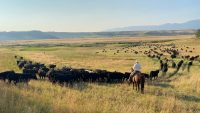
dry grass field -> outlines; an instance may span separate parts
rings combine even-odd
[[[29,44],[36,45],[40,45],[44,44],[48,45],[51,44],[58,45],[63,44],[67,44],[88,43],[100,43],[111,42],[109,43],[118,42],[130,42],[139,41],[156,40],[162,40],[179,39],[181,36],[181,39],[185,39],[190,38],[195,36],[192,35],[183,35],[179,36],[155,36],[135,37],[111,37],[95,38],[71,38],[57,39],[53,39],[37,40],[16,40],[0,41],[0,45],[31,45]]]
[[[200,113],[200,77],[199,73],[200,65],[200,61],[195,61],[190,72],[180,70],[175,76],[170,76],[174,70],[170,68],[168,73],[164,77],[160,75],[158,79],[153,81],[148,80],[145,84],[145,89],[144,94],[141,94],[132,89],[133,88],[126,83],[110,84],[102,83],[74,83],[73,86],[67,87],[62,87],[58,85],[53,85],[46,80],[30,81],[28,85],[20,83],[16,85],[5,83],[0,80],[0,113]],[[99,69],[105,69],[111,71],[129,72],[135,60],[138,60],[142,65],[142,72],[148,73],[152,70],[155,70],[159,68],[159,61],[155,59],[151,59],[141,54],[134,54],[130,52],[120,52],[116,54],[115,48],[119,49],[131,45],[135,45],[143,43],[152,44],[161,44],[165,45],[173,43],[180,47],[188,46],[196,49],[189,55],[200,55],[200,40],[193,38],[193,36],[175,36],[170,37],[144,37],[132,38],[128,37],[122,38],[73,39],[48,40],[24,41],[11,41],[1,42],[0,53],[0,72],[8,70],[13,70],[20,72],[15,62],[14,55],[19,55],[30,60],[47,64],[56,64],[60,67],[65,66],[70,66],[76,68]],[[145,47],[142,45],[139,45],[132,48],[139,51],[144,51]],[[188,53],[182,51],[181,55],[187,55]],[[108,52],[101,52],[104,48]],[[181,58],[176,58],[177,63]]]

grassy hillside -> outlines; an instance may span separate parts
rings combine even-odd
[[[43,80],[35,81],[31,81],[29,85],[23,84],[17,84],[17,86],[0,81],[0,113],[52,113],[65,113],[69,112],[82,113],[94,113],[98,112],[109,113],[132,113],[130,112],[139,113],[183,113],[200,113],[200,80],[199,73],[200,63],[196,61],[189,74],[187,71],[180,71],[175,76],[169,77],[169,76],[174,70],[170,68],[169,73],[164,77],[159,77],[159,79],[154,81],[148,81],[145,85],[145,94],[138,93],[125,83],[121,84],[87,83],[74,83],[73,86],[67,87],[62,87],[58,85],[53,85],[47,81]],[[80,46],[83,43],[78,44],[79,46],[50,46],[49,47],[43,46],[18,46],[0,47],[0,71],[10,70],[20,71],[16,66],[14,58],[15,54],[23,56],[28,59],[39,62],[42,62],[47,64],[54,63],[60,67],[65,65],[79,68],[100,69],[104,69],[112,71],[118,71],[125,72],[129,71],[136,58],[142,65],[142,71],[147,73],[151,70],[159,69],[159,64],[157,60],[150,59],[140,54],[136,55],[131,53],[124,53],[124,52],[114,55],[115,51],[111,50],[106,53],[100,52],[104,49],[122,48],[131,44],[136,44],[139,42],[133,41],[130,43],[110,43],[99,46],[93,43],[89,46]],[[192,39],[187,39],[168,41],[151,40],[146,43],[158,43],[167,44],[174,43],[181,47],[184,45],[196,48],[192,54],[200,54],[200,45],[199,47],[200,40]],[[142,46],[134,47],[137,50],[141,50]],[[181,54],[187,54],[186,52]]]

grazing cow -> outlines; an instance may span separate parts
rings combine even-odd
[[[26,69],[33,69],[34,65],[31,63],[26,63],[23,67]]]
[[[193,63],[192,61],[189,61],[188,66],[188,72],[190,72],[190,69]]]
[[[151,71],[150,74],[150,80],[155,79],[157,79],[158,78],[159,70],[155,70],[157,71]]]
[[[61,68],[61,71],[69,71],[73,69],[71,67],[67,67],[65,66]]]
[[[190,55],[188,55],[184,57],[186,58],[184,59],[189,59],[190,57]]]
[[[41,79],[45,79],[47,73],[48,72],[42,69],[39,69],[38,72],[37,72],[40,78]]]
[[[195,59],[195,57],[193,56],[189,58],[190,61],[194,61]]]
[[[124,78],[122,79],[127,80],[128,80],[131,73],[129,72],[125,72],[124,74]]]
[[[34,76],[36,76],[37,70],[33,69],[23,69],[23,73],[26,74],[30,74]]]
[[[145,73],[141,73],[141,75],[148,79],[150,78],[150,75]]]
[[[176,58],[176,56],[177,55],[173,54],[171,56],[172,59]]]
[[[26,63],[27,62],[23,60],[21,61],[17,61],[17,64],[20,69],[22,69]]]
[[[17,75],[14,71],[14,73],[7,74],[6,78],[10,84],[12,81],[15,85],[16,84],[19,82],[19,76],[17,76]]]
[[[55,68],[57,66],[53,64],[51,64],[50,63],[49,68]]]
[[[163,75],[167,75],[166,74],[168,70],[168,60],[166,60],[166,61],[163,65],[163,71],[162,69]]]
[[[163,70],[163,65],[164,65],[162,60],[160,60],[160,70]]]
[[[16,73],[13,71],[8,71],[0,73],[0,80],[2,80],[6,81],[6,79],[7,79],[9,75],[14,75]]]
[[[17,76],[18,80],[17,79],[16,84],[18,82],[22,82],[27,83],[31,80],[37,80],[37,79],[36,75],[34,75],[27,73],[26,74],[22,73],[16,73],[15,76]]]
[[[28,75],[30,77],[28,78],[37,79],[36,72],[37,74],[37,70],[33,69],[23,69],[23,73],[24,75]]]
[[[179,63],[177,65],[177,72],[178,72],[184,62],[182,59],[180,62],[179,60]]]
[[[52,77],[53,75],[54,71],[55,70],[51,68],[52,69],[48,69],[50,70],[46,73],[46,75],[49,79],[51,75]]]
[[[109,73],[105,70],[96,69],[94,72],[97,73],[98,78],[98,82],[106,82],[108,79],[108,75]]]
[[[71,82],[75,79],[74,78],[73,74],[69,71],[70,72],[66,72],[64,73],[58,72],[54,70],[53,72],[52,70],[52,74],[49,75],[49,80],[53,83],[57,83],[61,84],[68,83],[73,83]]]
[[[107,82],[111,83],[112,82],[122,82],[124,79],[124,74],[120,72],[115,72],[117,71],[113,72],[108,72],[108,78]]]
[[[176,68],[176,64],[172,59],[172,68]]]
[[[9,71],[1,73],[0,74],[0,78],[4,80],[5,82],[6,80],[7,79],[9,83],[14,82],[12,83],[16,84],[20,82],[28,83],[31,79],[37,79],[36,76],[34,76],[30,74],[26,74],[16,73],[13,71]]]

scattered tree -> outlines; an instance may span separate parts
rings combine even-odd
[[[197,38],[200,38],[200,29],[198,30],[197,30],[196,34],[195,34]]]

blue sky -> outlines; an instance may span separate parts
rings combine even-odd
[[[195,19],[200,19],[200,0],[0,0],[0,31],[24,31],[31,30],[54,31],[82,32],[91,31],[100,31],[112,28],[119,27],[141,25],[156,25],[166,23],[179,23]]]

